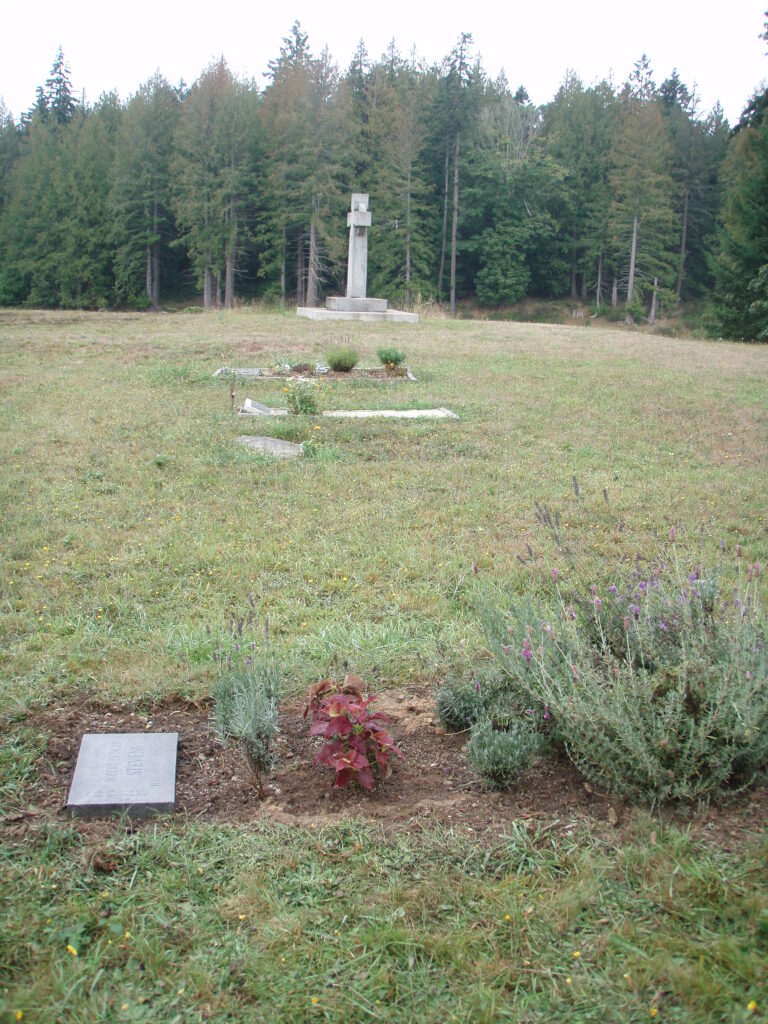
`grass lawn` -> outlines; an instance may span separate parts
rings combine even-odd
[[[133,833],[118,822],[86,826],[45,814],[20,830],[9,824],[26,807],[47,738],[27,726],[26,710],[83,696],[138,708],[172,696],[198,701],[210,695],[221,655],[247,644],[280,657],[289,694],[346,664],[378,689],[431,685],[488,661],[472,600],[477,582],[539,592],[554,565],[566,580],[571,569],[536,516],[536,503],[559,513],[564,540],[579,553],[582,575],[662,548],[673,525],[683,559],[722,564],[725,591],[735,579],[737,542],[750,562],[768,563],[768,348],[665,338],[618,328],[425,319],[416,326],[343,324],[344,333],[371,367],[381,346],[403,348],[417,381],[325,380],[317,390],[325,409],[449,407],[459,421],[238,420],[231,409],[230,379],[212,379],[215,368],[318,360],[341,339],[334,325],[247,310],[226,314],[172,315],[0,312],[0,608],[0,712],[4,726],[0,749],[0,1021],[316,1021],[764,1021],[768,1012],[768,844],[745,831],[731,852],[637,811],[619,839],[580,820],[545,822],[527,830],[514,820],[490,842],[424,820],[395,830],[361,820],[280,825],[258,818],[246,826],[165,820]],[[253,456],[234,442],[244,432],[312,442],[310,457],[282,463]],[[236,397],[283,405],[283,381],[238,381]]]

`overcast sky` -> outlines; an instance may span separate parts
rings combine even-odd
[[[730,121],[735,122],[752,92],[768,75],[766,44],[760,39],[767,0],[704,1],[650,0],[632,4],[606,0],[543,0],[522,5],[509,0],[462,2],[447,0],[430,6],[413,0],[330,0],[287,4],[234,0],[217,5],[171,0],[134,0],[129,4],[113,4],[106,0],[72,0],[68,3],[39,0],[27,6],[15,0],[0,0],[0,95],[16,117],[33,105],[36,87],[45,82],[60,44],[70,69],[74,92],[93,102],[102,92],[116,89],[124,100],[158,68],[174,85],[181,79],[190,84],[211,60],[223,54],[234,73],[264,82],[263,73],[297,18],[309,36],[310,48],[317,53],[326,45],[341,69],[346,67],[361,37],[371,57],[378,57],[393,37],[404,55],[414,47],[429,62],[439,61],[452,47],[462,31],[471,33],[487,72],[494,78],[503,67],[513,89],[523,83],[536,104],[550,100],[569,67],[588,84],[607,76],[621,84],[643,52],[649,56],[658,84],[676,67],[689,88],[695,83],[704,113],[720,100]]]

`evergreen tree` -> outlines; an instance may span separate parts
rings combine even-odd
[[[77,105],[72,94],[70,75],[70,71],[64,60],[63,49],[59,47],[50,75],[45,84],[45,105],[47,109],[59,124],[66,124],[73,118]]]
[[[238,263],[250,234],[251,196],[256,178],[258,135],[256,124],[258,98],[254,84],[241,82],[234,77],[222,58],[208,67],[198,78],[183,101],[179,122],[174,138],[176,152],[173,164],[174,211],[188,255],[195,269],[198,285],[202,285],[205,309],[221,305],[229,309],[233,304]]]
[[[768,335],[768,204],[768,90],[753,97],[731,139],[724,164],[725,198],[719,235],[720,250],[714,260],[715,286],[715,314],[719,329],[727,337],[746,340],[765,339]]]
[[[117,137],[114,183],[111,195],[115,249],[116,292],[119,299],[159,309],[161,266],[173,260],[170,248],[176,230],[173,218],[170,170],[173,153],[173,141],[180,111],[180,95],[157,73],[137,90],[127,107]]]

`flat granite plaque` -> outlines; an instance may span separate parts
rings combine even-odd
[[[178,733],[117,733],[113,734],[84,734],[82,740],[66,807],[76,816],[95,816],[125,812],[136,817],[174,810],[175,804],[175,788]]]

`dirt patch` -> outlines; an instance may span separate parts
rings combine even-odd
[[[564,758],[542,757],[505,793],[492,792],[470,771],[464,751],[467,734],[445,734],[436,721],[431,691],[400,691],[380,695],[376,708],[391,716],[390,730],[407,760],[395,760],[393,775],[370,795],[357,788],[340,791],[332,789],[333,772],[313,765],[313,746],[299,700],[288,702],[281,711],[278,766],[268,782],[266,799],[260,803],[239,750],[222,746],[211,724],[211,702],[199,704],[174,700],[153,706],[148,713],[114,708],[86,699],[29,711],[24,724],[47,737],[47,749],[37,762],[38,778],[27,791],[27,804],[0,821],[0,834],[20,836],[42,819],[66,818],[66,801],[82,735],[86,732],[178,732],[179,738],[175,818],[220,822],[246,822],[263,816],[282,822],[319,825],[346,817],[360,817],[398,828],[427,817],[443,824],[492,838],[504,835],[514,822],[522,821],[531,829],[538,823],[566,830],[580,819],[619,837],[632,807],[587,785],[574,767]],[[768,788],[763,785],[727,804],[696,810],[675,808],[664,811],[662,818],[690,827],[692,832],[727,849],[737,849],[746,834],[763,829],[768,818]]]

